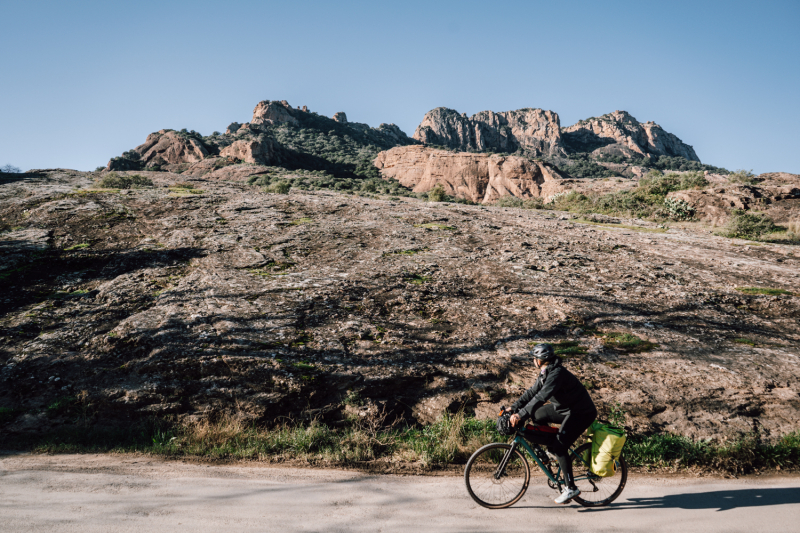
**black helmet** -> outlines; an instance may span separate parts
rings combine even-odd
[[[551,344],[546,343],[542,343],[535,346],[531,351],[531,355],[535,358],[544,362],[551,362],[556,361],[557,357]]]

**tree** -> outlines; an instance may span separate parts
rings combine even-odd
[[[5,173],[19,173],[21,172],[20,168],[14,166],[9,164],[6,165],[0,168],[0,172],[1,171]]]

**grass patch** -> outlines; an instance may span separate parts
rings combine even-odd
[[[307,362],[300,361],[302,362],[297,362],[292,364],[292,366],[300,370],[315,370],[316,366]]]
[[[289,224],[292,225],[297,225],[310,224],[314,222],[311,218],[304,217],[299,219],[291,221]]]
[[[602,335],[603,345],[625,353],[639,353],[651,350],[659,346],[629,333],[615,332],[607,332]]]
[[[756,342],[750,339],[744,338],[737,338],[732,341],[735,343],[741,344],[745,344],[751,346],[755,346]]]
[[[563,359],[572,356],[583,355],[587,353],[588,348],[575,341],[563,341],[553,345],[555,354]]]
[[[424,224],[415,224],[414,227],[427,229],[432,230],[448,230],[451,231],[457,229],[454,227],[439,223],[426,223]]]
[[[734,209],[731,213],[730,219],[724,228],[717,234],[725,237],[758,240],[765,236],[779,232],[784,228],[779,227],[769,218],[764,214]]]
[[[356,464],[378,460],[387,463],[412,463],[424,469],[463,464],[476,449],[489,442],[508,441],[497,433],[494,419],[479,420],[460,412],[455,414],[444,413],[434,424],[413,427],[385,424],[382,418],[359,417],[333,426],[317,421],[263,427],[226,417],[215,420],[183,425],[155,419],[113,428],[90,425],[79,425],[55,430],[46,435],[14,436],[7,434],[0,435],[0,444],[7,449],[24,449],[42,453],[133,452],[151,453],[171,457],[198,457],[221,460],[247,459],[274,462],[298,460],[313,464]],[[679,469],[699,466],[725,471],[746,472],[764,468],[786,469],[800,466],[800,432],[796,431],[770,443],[764,443],[756,432],[732,441],[721,443],[694,440],[673,434],[629,435],[623,452],[630,466]],[[361,400],[357,392],[350,391],[344,402],[350,405],[359,405]],[[12,411],[0,408],[1,417]]]
[[[794,296],[794,293],[791,292],[784,289],[769,288],[749,287],[737,287],[736,290],[744,294],[753,295],[767,295],[771,296],[788,295]]]
[[[762,468],[786,468],[800,466],[800,430],[786,435],[772,443],[763,443],[758,433],[752,433],[728,443],[715,443],[707,441],[694,441],[686,437],[671,434],[641,435],[630,435],[623,451],[630,466],[646,466],[682,468],[697,466],[703,466],[726,471],[747,472]]]
[[[408,283],[421,285],[432,280],[433,279],[429,276],[420,275],[416,274],[405,274],[404,277],[404,282]]]
[[[71,251],[84,249],[90,247],[90,244],[86,243],[80,243],[82,244],[77,244],[64,249],[64,251]]]

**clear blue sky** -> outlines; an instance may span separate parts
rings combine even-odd
[[[325,115],[344,110],[350,120],[372,124],[396,122],[410,136],[426,111],[443,105],[469,114],[488,109],[498,111],[536,106],[559,113],[562,126],[618,109],[628,111],[641,121],[653,120],[694,147],[703,162],[733,169],[800,172],[800,1],[718,1],[625,2],[457,1],[354,2],[340,1],[72,1],[0,0],[0,165],[13,164],[23,169],[60,167],[89,170],[143,142],[147,134],[162,128],[193,129],[206,135],[235,121],[248,121],[258,100],[285,100]]]

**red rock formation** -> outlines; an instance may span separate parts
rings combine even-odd
[[[529,108],[505,112],[484,111],[469,117],[447,108],[437,108],[427,113],[414,133],[413,138],[427,144],[441,145],[463,151],[491,151],[514,152],[520,149],[536,155],[566,155],[561,140],[560,125],[558,115],[551,111]]]
[[[427,192],[438,185],[442,186],[447,194],[481,203],[493,202],[503,196],[512,195],[520,198],[549,197],[564,189],[560,181],[569,177],[550,164],[519,157],[469,153],[456,153],[420,146],[395,147],[379,154],[374,163],[385,179],[397,179],[401,184],[418,192]]]
[[[184,163],[194,163],[207,157],[208,153],[204,146],[194,138],[182,135],[172,130],[162,130],[148,135],[145,143],[132,150],[128,159],[112,159],[107,166],[107,170],[128,170],[124,167],[127,160],[133,160],[143,163],[145,167],[151,167],[155,165],[164,165]],[[131,154],[135,159],[130,159]]]
[[[562,129],[562,137],[572,151],[595,151],[612,155],[630,156],[635,155],[643,156],[652,155],[679,156],[694,161],[700,161],[692,147],[684,143],[676,136],[663,130],[659,125],[652,122],[640,123],[626,111],[616,111],[597,118],[591,118]]]

